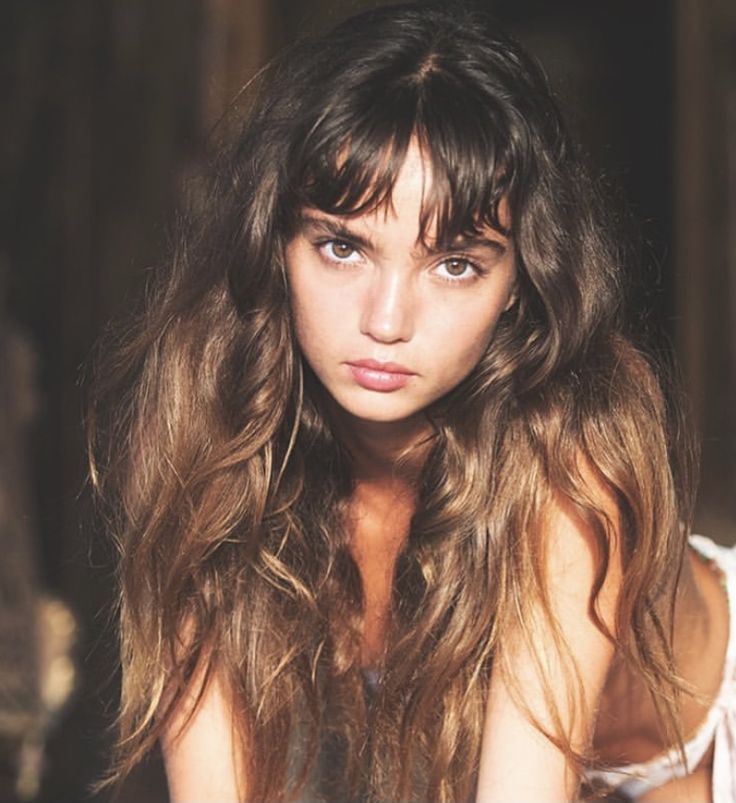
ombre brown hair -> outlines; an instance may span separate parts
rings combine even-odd
[[[623,563],[623,584],[613,629],[596,622],[647,683],[664,720],[676,732],[676,691],[669,626],[693,497],[689,454],[677,413],[649,359],[624,335],[621,250],[538,66],[484,16],[459,7],[418,4],[386,7],[354,17],[326,35],[296,44],[267,66],[250,88],[247,117],[180,220],[169,264],[152,281],[143,312],[103,346],[90,420],[91,473],[119,551],[120,626],[123,681],[115,777],[121,777],[153,747],[185,694],[215,673],[228,693],[243,755],[248,800],[287,800],[309,788],[330,799],[362,795],[371,800],[465,800],[473,794],[490,672],[513,673],[493,656],[509,633],[529,632],[539,611],[551,611],[544,584],[545,510],[553,497],[564,499],[591,528],[598,542],[599,566],[590,602],[593,616],[614,548]],[[347,217],[387,203],[410,141],[416,140],[431,166],[433,181],[421,221],[441,243],[489,225],[513,237],[518,260],[518,299],[502,317],[485,356],[466,380],[427,411],[435,432],[417,484],[417,508],[395,570],[388,641],[377,692],[367,705],[359,660],[362,591],[359,571],[350,553],[346,513],[353,485],[350,454],[333,430],[318,382],[300,356],[290,314],[283,253],[306,206]],[[581,767],[591,758],[574,751],[561,720],[547,734]],[[589,480],[616,501],[618,537]],[[569,700],[581,707],[571,661]],[[510,224],[505,230],[498,214],[502,198],[508,205]]]

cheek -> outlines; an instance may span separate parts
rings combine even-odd
[[[435,341],[434,346],[437,354],[445,354],[443,377],[443,383],[450,387],[457,385],[467,377],[482,360],[493,338],[502,310],[501,304],[491,303],[492,312],[489,316],[488,306],[467,310],[464,318],[454,320],[454,326],[443,331],[443,339]]]
[[[463,378],[474,369],[481,360],[487,349],[492,337],[492,328],[489,332],[488,328],[479,329],[474,328],[465,333],[461,343],[458,343],[458,349],[455,356],[455,360],[457,367],[457,373]]]
[[[341,318],[335,305],[325,292],[302,281],[290,283],[290,303],[297,341],[303,353],[309,359],[327,351],[339,338],[339,326]]]
[[[453,353],[454,357],[460,361],[466,366],[468,362],[475,363],[482,357],[492,339],[501,311],[494,304],[490,316],[488,306],[479,306],[471,310],[465,309],[461,315],[457,315],[443,321],[442,326],[436,333],[434,340],[437,348]]]
[[[303,352],[308,353],[313,343],[319,339],[320,335],[320,330],[318,324],[319,320],[319,316],[314,314],[313,308],[309,305],[303,303],[301,299],[292,298],[291,306],[295,331],[298,343]]]

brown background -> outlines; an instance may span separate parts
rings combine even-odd
[[[112,558],[102,534],[90,530],[84,479],[81,381],[90,349],[108,318],[120,313],[160,256],[179,189],[205,152],[208,132],[255,69],[280,46],[305,31],[322,29],[367,4],[355,2],[271,0],[28,0],[3,3],[0,57],[6,76],[2,96],[0,260],[0,310],[32,344],[36,354],[36,392],[41,406],[26,440],[28,507],[24,518],[33,528],[42,584],[70,602],[81,624],[79,688],[73,704],[50,741],[42,800],[85,800],[87,784],[102,768],[115,695],[114,637],[105,613],[111,587]],[[736,159],[736,5],[730,0],[572,1],[490,0],[485,4],[541,58],[555,82],[575,128],[608,183],[618,185],[640,223],[644,261],[636,307],[659,348],[675,344],[703,447],[703,477],[697,527],[725,542],[736,541]],[[120,799],[146,803],[166,799],[156,760],[129,782]]]

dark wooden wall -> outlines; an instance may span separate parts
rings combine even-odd
[[[736,5],[730,0],[679,0],[677,23],[677,101],[675,122],[676,148],[674,163],[676,224],[674,237],[676,312],[675,327],[676,341],[697,428],[702,442],[702,474],[698,526],[728,543],[736,542]]]

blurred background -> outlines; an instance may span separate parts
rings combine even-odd
[[[121,313],[165,250],[167,229],[182,185],[202,161],[212,127],[253,72],[281,46],[305,32],[320,31],[369,3],[315,0],[5,0],[0,30],[2,85],[0,289],[0,800],[107,801],[109,792],[92,796],[88,786],[104,769],[117,685],[114,630],[109,624],[114,555],[103,533],[94,531],[85,484],[82,422],[85,363],[106,321]],[[574,128],[606,184],[617,188],[637,221],[643,258],[635,309],[657,348],[676,353],[703,448],[702,483],[696,527],[727,544],[736,539],[736,4],[729,0],[486,0],[484,5],[543,61]],[[156,756],[121,789],[120,802],[157,803],[167,798]]]

